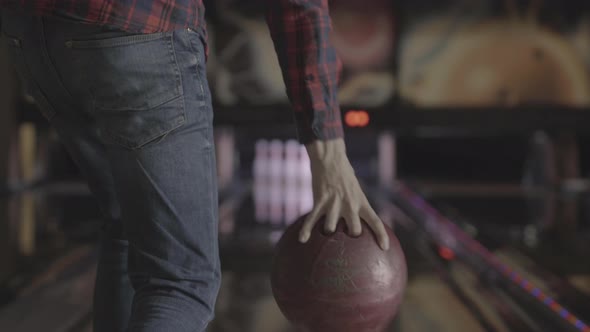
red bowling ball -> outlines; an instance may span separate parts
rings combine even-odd
[[[397,313],[406,286],[407,274],[406,261],[398,240],[390,229],[386,227],[390,240],[390,247],[387,252],[380,249],[373,233],[363,221],[363,234],[358,237],[349,237],[344,221],[340,220],[336,233],[327,235],[323,232],[324,220],[320,220],[314,229],[308,243],[302,245],[297,239],[304,220],[303,216],[287,229],[278,243],[273,263],[271,282],[273,294],[279,307],[286,318],[302,331],[309,332],[384,332]]]

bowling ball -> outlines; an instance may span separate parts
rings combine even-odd
[[[303,244],[297,240],[305,217],[301,217],[286,230],[277,245],[273,261],[271,280],[273,294],[280,309],[287,319],[302,331],[311,332],[381,332],[386,329],[397,313],[406,286],[407,274],[406,261],[398,240],[390,229],[386,226],[390,241],[390,249],[386,251],[381,250],[376,241],[375,235],[363,221],[363,234],[358,237],[351,237],[343,220],[339,222],[336,232],[328,235],[324,231],[324,218],[317,223],[308,242]]]

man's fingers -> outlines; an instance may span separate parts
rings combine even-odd
[[[349,230],[349,234],[352,236],[360,236],[362,233],[362,227],[360,217],[358,213],[351,210],[347,212],[347,216],[346,214],[345,218],[347,221],[348,228]]]
[[[310,214],[306,218],[304,222],[300,231],[299,238],[299,242],[306,243],[309,239],[311,232],[320,216],[324,211],[325,204],[321,203],[315,206]]]
[[[327,209],[326,219],[324,227],[326,232],[331,234],[335,232],[336,230],[340,215],[340,204],[337,200],[328,205]]]
[[[382,250],[389,250],[389,237],[387,232],[383,223],[373,209],[368,207],[362,210],[362,217],[367,223],[376,235],[378,243]]]

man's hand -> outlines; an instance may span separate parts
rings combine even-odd
[[[306,146],[310,158],[312,177],[314,201],[314,208],[306,219],[300,232],[300,242],[304,243],[308,241],[312,230],[319,218],[326,215],[325,231],[329,233],[335,232],[338,221],[341,217],[345,219],[351,236],[358,236],[362,233],[361,218],[366,222],[376,235],[380,247],[384,250],[389,249],[389,238],[382,222],[370,205],[361,188],[346,154],[345,145],[342,139],[324,141],[316,141]]]

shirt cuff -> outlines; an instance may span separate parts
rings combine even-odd
[[[321,140],[322,141],[343,138],[344,134],[340,110],[330,112],[330,119],[326,119],[321,116],[325,112],[315,112],[315,118],[310,122],[309,117],[302,113],[295,113],[295,121],[297,129],[297,134],[299,142],[305,145],[317,140]]]

